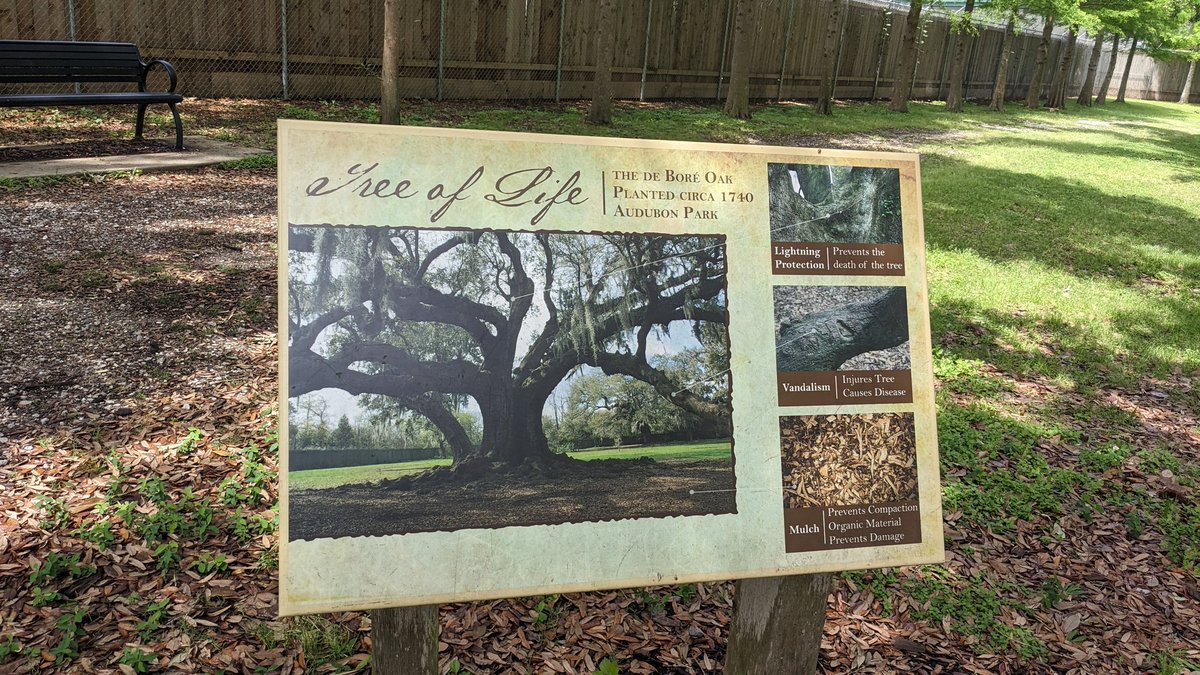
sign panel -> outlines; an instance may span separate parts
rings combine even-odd
[[[915,155],[279,121],[281,398],[283,411],[281,614],[297,614],[681,582],[927,563],[943,560],[942,534],[918,163]]]

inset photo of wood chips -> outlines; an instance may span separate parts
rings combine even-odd
[[[917,472],[914,417],[912,413],[872,413],[855,415],[784,416],[780,418],[782,471],[785,508],[827,507],[917,500]]]

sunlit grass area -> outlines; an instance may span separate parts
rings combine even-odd
[[[347,484],[369,482],[415,474],[433,467],[450,465],[450,459],[446,458],[377,465],[298,471],[288,473],[289,488],[295,490],[328,488]],[[700,442],[679,444],[613,448],[596,448],[567,453],[571,457],[586,461],[609,459],[636,459],[645,457],[658,461],[727,461],[731,458],[729,442]]]

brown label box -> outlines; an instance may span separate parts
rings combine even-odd
[[[778,398],[780,406],[799,406],[898,403],[912,403],[912,375],[910,370],[880,370],[870,371],[783,372],[778,374]]]
[[[921,516],[918,502],[914,499],[883,504],[867,504],[832,507],[813,507],[784,510],[785,538],[785,551],[789,553],[921,543]]]
[[[905,272],[903,245],[878,243],[864,244],[781,242],[772,242],[772,273],[780,275],[854,275],[877,276],[903,276]]]

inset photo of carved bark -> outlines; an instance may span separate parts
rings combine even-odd
[[[781,372],[801,372],[847,370],[908,370],[911,366],[906,295],[905,287],[843,286],[774,286],[774,302],[777,370]]]
[[[811,164],[768,164],[769,217],[773,241],[829,243],[903,243],[899,169],[838,166]]]
[[[917,500],[917,472],[914,417],[912,413],[873,413],[854,415],[785,416],[780,419],[784,508],[831,507]]]
[[[735,513],[725,244],[723,236],[603,234],[293,225],[288,229],[288,529],[291,540]]]

